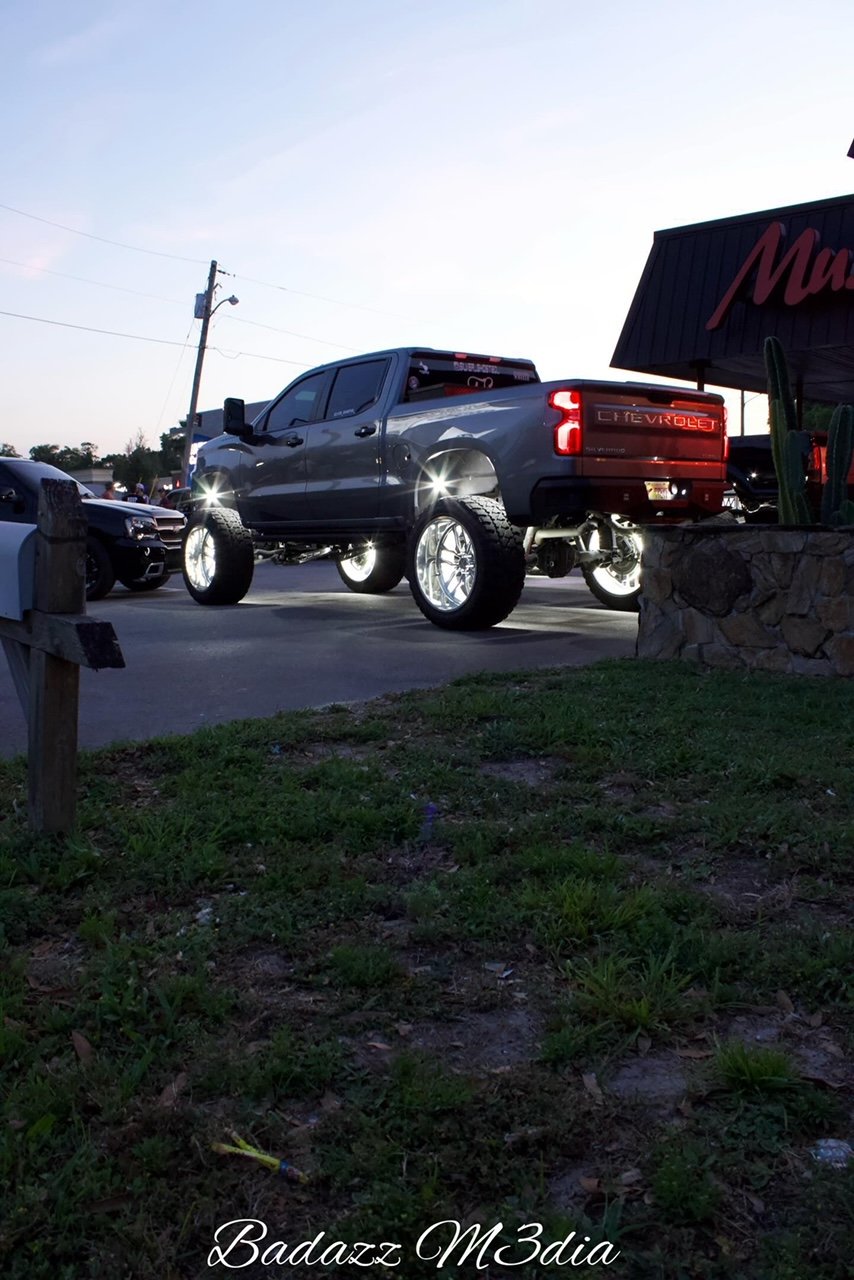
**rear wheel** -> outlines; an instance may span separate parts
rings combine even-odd
[[[587,586],[598,600],[613,610],[626,611],[637,611],[641,587],[641,560],[642,544],[641,535],[638,529],[626,523],[611,520],[599,530],[594,530],[586,543],[586,550],[597,551],[611,548],[611,556],[598,564],[582,564],[582,572]]]
[[[112,589],[116,581],[116,577],[108,551],[95,536],[87,536],[85,566],[85,591],[87,601],[96,601],[106,596]]]
[[[353,592],[369,594],[385,593],[396,587],[404,576],[406,556],[404,544],[377,545],[367,544],[352,555],[337,561],[337,568],[342,580]]]
[[[208,605],[233,605],[245,596],[252,582],[254,566],[253,539],[234,510],[215,508],[204,512],[192,521],[186,533],[183,550],[183,575],[188,592],[198,603]]]
[[[521,531],[508,521],[502,503],[492,498],[471,497],[466,499],[443,498],[422,515],[414,527],[409,547],[409,574],[410,586],[417,605],[428,620],[445,629],[464,630],[485,629],[498,623],[510,614],[518,601],[524,584],[526,567]]]

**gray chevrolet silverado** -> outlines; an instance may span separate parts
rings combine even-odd
[[[722,396],[685,388],[572,379],[542,383],[531,361],[409,347],[365,355],[314,369],[295,380],[248,425],[242,400],[226,400],[223,435],[201,447],[193,477],[194,507],[184,547],[184,574],[189,593],[202,605],[236,604],[248,591],[258,557],[289,564],[331,557],[348,587],[357,592],[388,592],[406,575],[416,603],[430,621],[447,629],[482,629],[502,621],[516,605],[529,569],[561,577],[578,565],[594,595],[614,609],[637,607],[642,524],[697,518],[720,511],[725,487],[726,427]]]

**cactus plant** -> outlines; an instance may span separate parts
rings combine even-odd
[[[837,525],[848,526],[854,525],[854,501],[846,499],[841,505],[835,515],[833,523]]]
[[[833,526],[852,523],[854,505],[848,499],[848,476],[854,451],[854,408],[850,405],[838,405],[834,412],[829,425],[826,459],[826,480],[822,494],[821,511],[822,523]]]
[[[778,482],[778,516],[780,524],[792,525],[812,524],[812,515],[806,492],[805,435],[798,428],[795,402],[791,392],[787,363],[783,349],[777,337],[767,337],[763,345],[768,384],[769,412],[773,460]],[[854,503],[848,497],[848,477],[854,455],[854,405],[838,405],[829,424],[826,457],[826,477],[821,498],[820,517],[822,524],[834,527],[854,524]]]
[[[806,496],[806,474],[803,455],[803,437],[797,426],[797,417],[794,398],[791,393],[787,362],[782,346],[776,337],[767,337],[763,346],[768,383],[769,413],[773,455],[779,490],[778,509],[780,523],[790,525],[811,524],[811,515]]]

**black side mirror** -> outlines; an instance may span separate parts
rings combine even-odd
[[[223,432],[243,438],[249,437],[251,432],[245,421],[245,402],[238,398],[228,398],[224,401],[223,416]]]

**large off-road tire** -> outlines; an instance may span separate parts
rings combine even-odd
[[[617,555],[612,560],[596,565],[582,565],[582,573],[587,586],[598,600],[612,610],[625,611],[638,611],[641,586],[641,557],[642,545],[640,531],[629,524],[610,520],[610,533]],[[586,549],[593,551],[608,545],[608,533],[594,531],[587,540]]]
[[[357,593],[380,594],[390,591],[399,584],[404,575],[406,566],[406,549],[402,542],[376,546],[368,545],[346,558],[341,558],[336,562],[340,577],[350,590]]]
[[[115,584],[116,577],[108,551],[94,535],[88,535],[86,543],[85,577],[86,601],[96,601],[108,595]]]
[[[510,524],[501,503],[493,498],[471,497],[464,499],[443,498],[423,513],[413,529],[408,550],[408,575],[413,596],[424,616],[439,627],[456,630],[472,630],[489,628],[508,616],[517,603],[524,585],[526,567],[521,530]]]
[[[171,575],[169,572],[164,572],[160,577],[152,578],[142,578],[134,579],[120,578],[119,580],[129,591],[136,592],[148,592],[153,591],[163,586],[170,579]]]
[[[206,605],[232,605],[242,599],[251,585],[254,567],[253,540],[234,510],[214,508],[205,511],[192,518],[185,536],[183,550],[183,576],[188,592],[198,603]]]

